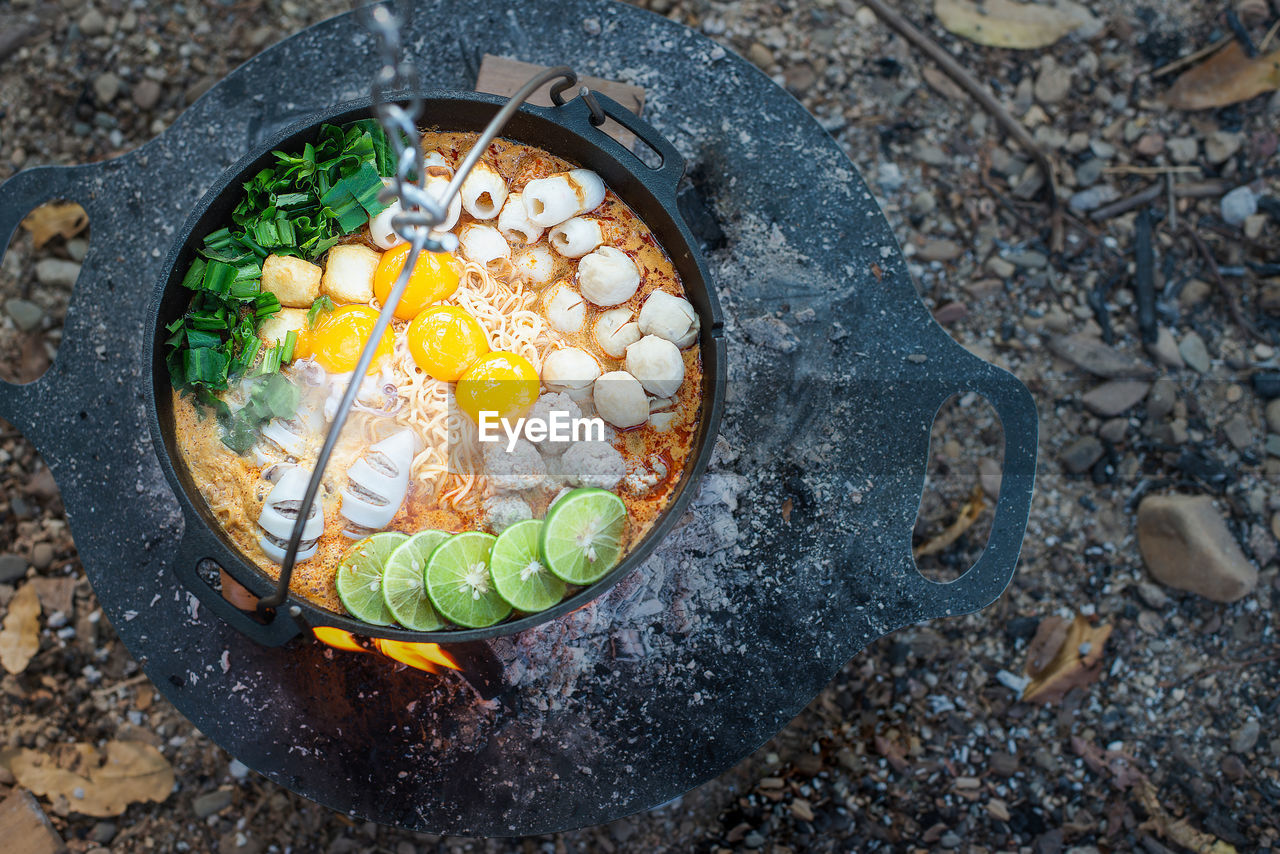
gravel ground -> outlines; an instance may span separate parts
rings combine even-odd
[[[1223,2],[1097,0],[1089,5],[1105,25],[1097,35],[1027,52],[981,47],[948,34],[921,0],[896,4],[994,92],[1057,161],[1063,196],[1074,202],[1060,249],[1042,229],[1048,213],[1028,157],[857,0],[809,3],[648,0],[648,7],[695,27],[749,58],[794,92],[844,146],[873,187],[910,260],[923,298],[959,342],[1020,375],[1037,395],[1041,418],[1041,477],[1019,571],[1007,595],[983,613],[902,631],[868,648],[775,740],[735,769],[671,805],[609,825],[551,837],[510,841],[443,839],[350,821],[253,775],[204,738],[152,690],[99,612],[66,527],[56,488],[30,444],[0,422],[0,609],[25,585],[36,585],[45,613],[40,650],[23,673],[0,678],[0,735],[9,748],[132,738],[157,745],[176,771],[177,789],[163,804],[135,804],[116,819],[86,818],[47,800],[42,807],[73,851],[611,851],[1137,851],[1274,850],[1280,846],[1280,643],[1277,639],[1280,405],[1269,408],[1280,320],[1280,276],[1259,264],[1280,261],[1276,202],[1242,224],[1226,224],[1218,196],[1248,181],[1262,198],[1280,195],[1276,155],[1280,94],[1196,114],[1167,109],[1157,98],[1173,77],[1152,80],[1146,73],[1224,35]],[[346,9],[342,2],[192,2],[169,9],[145,3],[12,0],[0,9],[0,179],[32,164],[98,161],[145,143],[231,68],[285,35]],[[82,240],[55,240],[37,252],[22,233],[0,265],[0,374],[25,380],[40,373],[54,349]],[[1152,580],[1136,547],[1137,507],[1142,496],[1176,493],[1213,496],[1208,515],[1244,553],[1221,548],[1204,559],[1205,572],[1261,570],[1253,589],[1227,605]],[[939,417],[917,537],[926,542],[947,527],[975,486],[998,488],[1000,425],[983,402],[960,399]],[[1145,190],[1169,164],[1187,167],[1179,181],[1223,181],[1212,198],[1178,200],[1176,218],[1195,227],[1227,277],[1222,289],[1161,196],[1153,207],[1155,318],[1164,338],[1145,350],[1137,321],[1136,211],[1093,221],[1087,209]],[[1045,702],[1019,702],[1024,667],[1044,649],[1057,621],[1079,615],[1088,627],[1112,627],[1094,672]],[[980,554],[991,510],[950,547],[921,561],[927,572],[951,578]],[[1145,386],[1099,390],[1099,358],[1123,358]],[[1109,341],[1089,359],[1059,357],[1063,334]],[[1241,2],[1241,17],[1259,41],[1275,4]],[[15,783],[0,766],[0,798]],[[1206,548],[1204,530],[1184,548]]]

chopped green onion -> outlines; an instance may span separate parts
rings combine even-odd
[[[283,346],[282,361],[287,363],[292,361],[294,356],[298,335],[297,330],[289,330],[284,340]]]

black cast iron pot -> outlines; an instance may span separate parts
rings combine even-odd
[[[171,386],[165,360],[166,326],[186,310],[192,294],[180,284],[204,236],[229,222],[231,212],[242,196],[241,184],[273,161],[272,150],[297,150],[314,139],[322,123],[342,123],[372,116],[370,99],[349,102],[307,117],[274,137],[225,172],[199,202],[174,240],[156,287],[148,320],[152,382],[147,385],[150,426],[158,460],[178,499],[186,527],[174,563],[175,572],[203,604],[239,630],[262,644],[280,645],[310,626],[330,626],[366,636],[417,642],[458,643],[517,633],[586,605],[639,566],[680,518],[695,493],[693,486],[709,460],[724,403],[725,351],[719,305],[693,237],[676,207],[676,189],[684,171],[684,159],[654,128],[609,98],[595,94],[601,109],[650,148],[658,165],[651,167],[591,122],[591,110],[581,97],[553,109],[524,105],[502,132],[503,137],[529,144],[593,170],[643,219],[670,257],[701,322],[700,347],[703,364],[702,408],[694,448],[669,505],[646,537],[605,577],[548,610],[480,629],[421,632],[372,625],[332,612],[293,594],[266,621],[237,608],[206,580],[210,573],[199,571],[210,559],[260,599],[275,590],[275,582],[245,558],[225,534],[200,495],[175,446]],[[470,92],[436,91],[423,93],[422,125],[449,130],[481,132],[506,99]]]

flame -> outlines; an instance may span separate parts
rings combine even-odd
[[[415,669],[436,674],[442,668],[461,670],[460,666],[440,645],[432,643],[415,643],[374,638],[362,640],[358,636],[337,628],[326,626],[317,626],[312,629],[317,640],[326,645],[339,650],[362,653],[378,653]]]

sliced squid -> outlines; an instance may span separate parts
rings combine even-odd
[[[625,252],[613,247],[601,247],[581,258],[579,265],[579,286],[583,295],[594,304],[603,307],[611,307],[627,301],[636,293],[640,283],[640,273],[635,263]]]
[[[513,258],[513,266],[516,274],[527,282],[536,287],[544,286],[554,278],[556,263],[553,253],[544,245],[535,245],[524,249]]]
[[[494,226],[478,224],[468,224],[461,229],[459,236],[462,254],[469,260],[487,267],[491,263],[498,260],[510,258],[510,247],[506,240]]]
[[[259,545],[269,558],[278,563],[282,563],[311,475],[311,469],[295,467],[284,472],[268,494],[258,521],[261,531]],[[302,534],[296,559],[303,562],[316,554],[318,540],[324,529],[324,519],[320,504],[317,500],[311,507]]]
[[[594,172],[584,169],[570,170],[527,182],[523,192],[525,203],[530,221],[541,227],[550,227],[593,210],[603,202],[606,192],[603,180]]]
[[[586,301],[569,283],[561,281],[551,286],[542,295],[544,313],[550,325],[559,332],[571,334],[580,331],[585,322],[586,312]]]
[[[593,384],[602,372],[599,361],[587,351],[577,347],[567,347],[550,352],[543,361],[541,376],[544,386],[551,392],[563,392],[577,400],[584,399],[591,391]]]
[[[660,398],[670,397],[678,391],[684,379],[684,363],[679,350],[674,343],[654,335],[647,335],[626,348],[625,367],[639,382],[645,390]]]
[[[387,526],[398,511],[405,498],[415,447],[413,432],[403,429],[388,438],[373,444],[347,471],[348,485],[343,489],[340,513],[350,523],[344,533],[354,539]]]
[[[594,329],[594,334],[597,342],[603,351],[613,358],[623,358],[627,347],[641,339],[642,335],[639,325],[632,319],[633,314],[631,310],[624,307],[610,310],[602,313],[596,322]]]
[[[508,196],[508,190],[505,182],[496,170],[486,162],[480,160],[463,182],[460,192],[462,205],[469,215],[478,220],[489,220],[498,216]]]
[[[593,388],[593,401],[598,414],[606,421],[621,429],[639,426],[647,421],[649,414],[648,400],[644,388],[636,378],[626,371],[613,371],[602,375],[595,382]]]
[[[533,223],[528,217],[522,193],[514,192],[509,194],[498,218],[498,229],[508,241],[520,244],[531,244],[537,242],[544,232],[544,228]]]
[[[591,218],[577,216],[557,225],[551,229],[548,240],[551,246],[561,255],[568,258],[579,258],[594,250],[603,243],[603,231],[599,221]]]
[[[684,349],[696,341],[700,327],[698,316],[690,303],[686,300],[663,291],[655,291],[646,300],[639,314],[638,323],[640,331],[646,335],[654,335],[672,342],[677,348]]]

